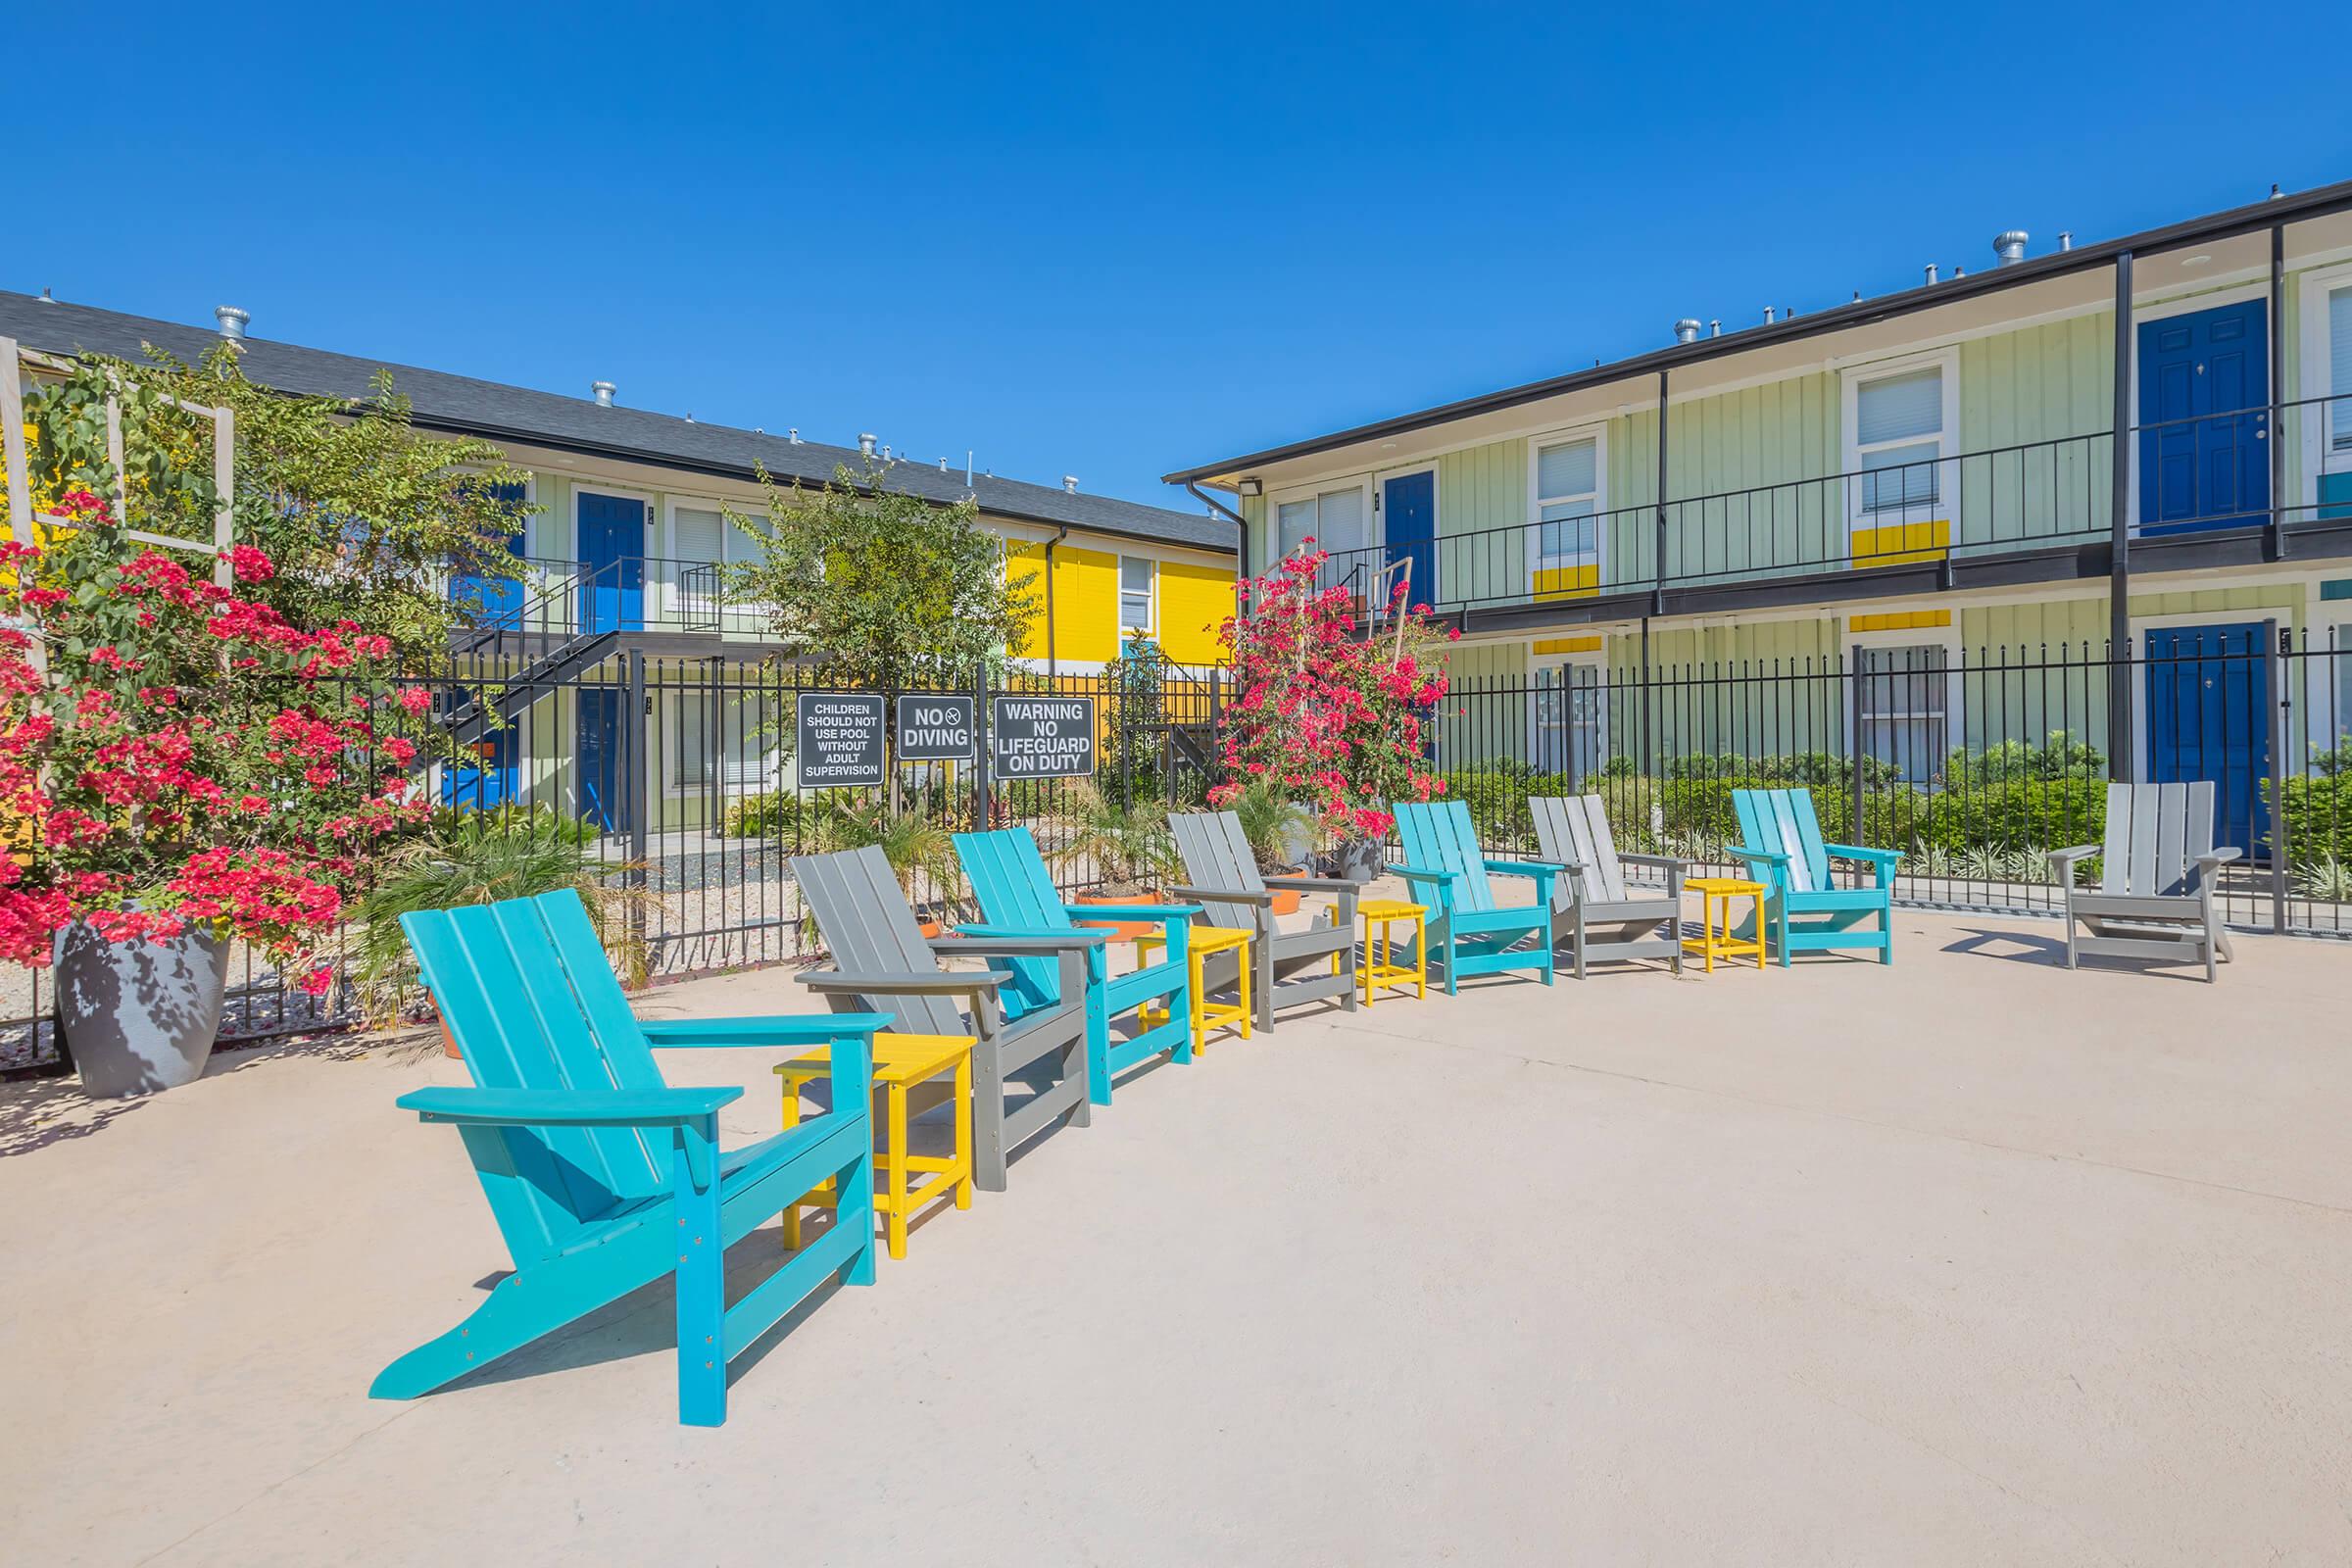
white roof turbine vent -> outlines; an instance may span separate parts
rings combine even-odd
[[[1992,242],[1997,260],[1996,266],[2003,267],[2017,265],[2025,260],[2026,249],[2030,236],[2029,232],[2021,229],[2010,229],[1997,234]]]
[[[599,380],[592,383],[592,392],[596,405],[601,408],[613,408],[616,389],[615,384],[607,380]]]
[[[873,433],[865,432],[858,435],[858,448],[863,458],[870,460],[875,457],[877,437]]]
[[[1064,492],[1074,495],[1078,493],[1079,483],[1076,475],[1064,474],[1061,481]]]
[[[234,306],[223,305],[215,307],[214,314],[219,324],[220,336],[232,343],[243,342],[246,337],[246,329],[251,318],[249,311]]]
[[[1677,319],[1673,328],[1675,340],[1678,344],[1688,344],[1697,341],[1701,325],[1699,319],[1689,318]]]

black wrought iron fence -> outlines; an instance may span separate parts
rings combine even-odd
[[[1571,665],[1526,677],[1458,682],[1439,714],[1435,760],[1450,794],[1468,803],[1483,841],[1500,852],[1534,853],[1529,796],[1598,794],[1622,847],[1679,855],[1720,870],[1740,838],[1731,792],[1740,787],[1809,787],[1828,840],[1903,852],[1894,891],[1899,903],[1957,909],[2049,914],[2063,906],[2048,852],[2101,841],[2108,782],[2213,781],[2219,841],[2242,849],[2222,889],[2226,918],[2242,927],[2352,937],[2352,647],[2261,623],[2162,633],[2119,660],[2084,644],[1969,650],[1930,644],[1854,648],[1828,658],[1653,667]],[[2118,699],[2130,707],[2126,726],[2109,722]]]

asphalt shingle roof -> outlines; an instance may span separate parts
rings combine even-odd
[[[368,397],[378,369],[390,370],[396,390],[410,398],[418,427],[748,479],[758,464],[780,479],[830,480],[837,466],[861,466],[857,449],[771,435],[551,393],[249,336],[241,361],[251,380],[284,391],[350,399]],[[976,476],[968,490],[992,515],[1227,553],[1236,550],[1237,530],[1228,520],[1000,477]],[[0,333],[29,348],[63,356],[93,353],[140,361],[145,343],[191,364],[220,341],[216,331],[0,290]],[[967,492],[961,472],[903,461],[891,468],[888,485],[938,502],[958,502]]]

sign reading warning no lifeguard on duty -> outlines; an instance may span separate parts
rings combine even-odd
[[[1091,776],[1096,767],[1095,698],[998,696],[992,702],[992,754],[994,774],[1001,779],[1036,779]]]

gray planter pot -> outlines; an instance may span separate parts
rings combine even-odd
[[[1384,847],[1380,841],[1369,839],[1346,840],[1324,858],[1326,875],[1366,883],[1382,873],[1385,863]]]
[[[113,943],[84,923],[60,932],[55,968],[55,1000],[59,1028],[87,1094],[99,1098],[122,1098],[175,1087],[200,1077],[219,1033],[224,1000],[227,941],[208,931],[186,933],[169,941]]]

